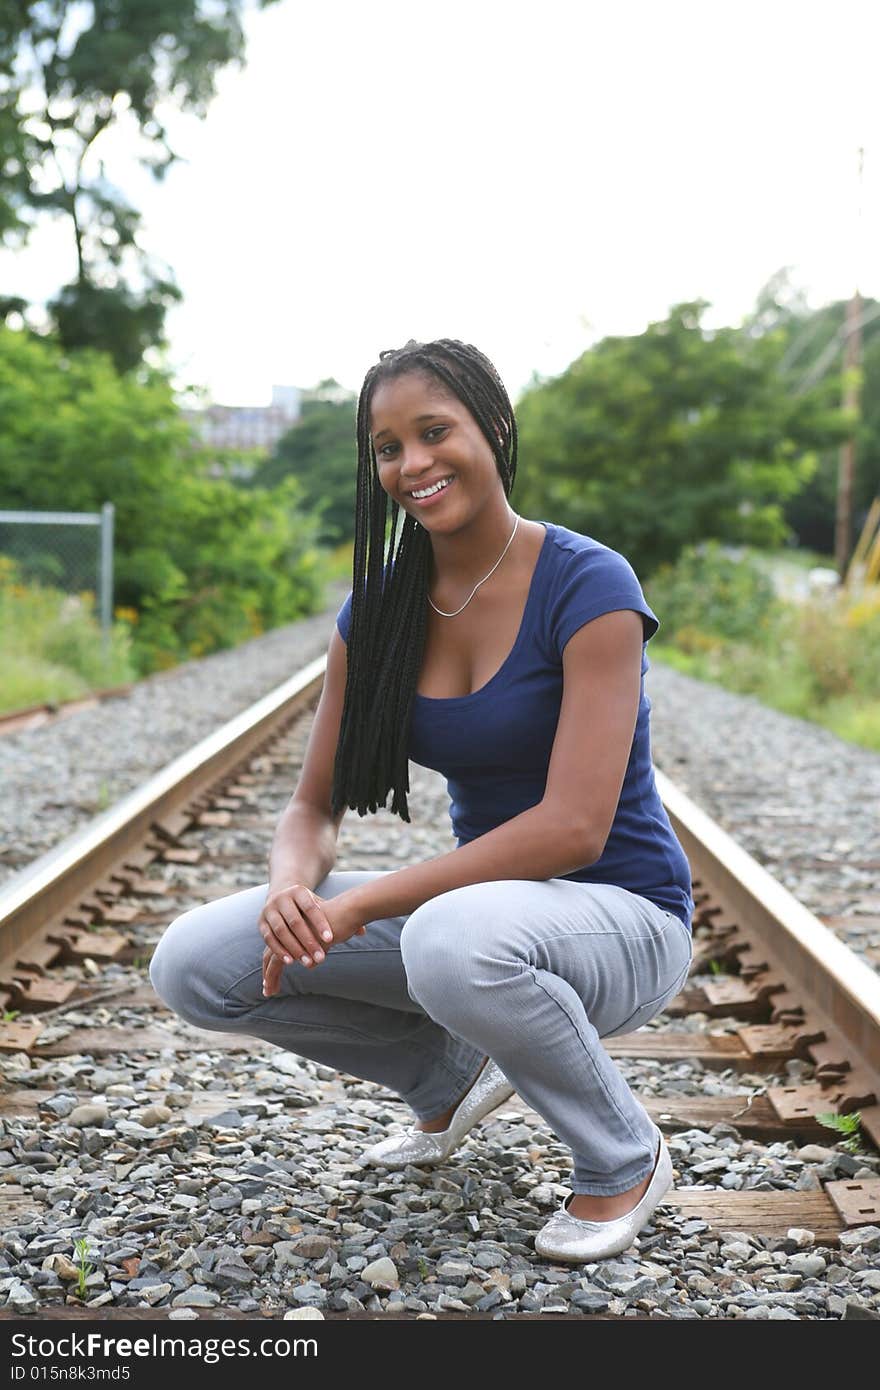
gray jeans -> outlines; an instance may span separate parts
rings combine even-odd
[[[203,1029],[250,1034],[345,1073],[384,1085],[406,1101],[419,1119],[432,1119],[457,1103],[477,1075],[486,1055],[494,1059],[516,1090],[573,1152],[572,1192],[608,1195],[628,1190],[652,1172],[656,1129],[599,1040],[633,1031],[657,1014],[685,983],[692,954],[692,934],[677,916],[624,888],[558,879],[485,881],[439,894],[408,915],[371,921],[365,934],[330,947],[323,963],[309,969],[296,962],[283,971],[278,995],[262,996],[262,940],[256,927],[269,885],[256,886],[186,911],[169,926],[154,953],[149,974],[156,992],[175,1013]],[[315,890],[326,899],[389,871],[331,871]]]

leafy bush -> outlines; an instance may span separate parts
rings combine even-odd
[[[685,547],[675,563],[662,565],[652,575],[645,593],[665,628],[665,638],[687,651],[708,650],[718,645],[712,638],[752,638],[757,631],[768,630],[781,609],[772,582],[746,550],[738,556],[730,555],[717,540]]]
[[[23,585],[18,567],[12,558],[0,554],[0,648],[4,654],[0,669],[0,710],[7,711],[35,704],[74,698],[92,689],[128,683],[135,676],[131,647],[131,624],[126,615],[118,614],[105,648],[100,624],[95,615],[95,596],[89,592],[74,596],[40,585]]]
[[[701,547],[689,547],[675,565],[661,567],[644,589],[662,624],[663,640],[655,645],[653,656],[690,675],[715,682],[738,693],[749,694],[786,713],[818,722],[845,739],[880,750],[880,588],[854,594],[845,590],[815,595],[803,604],[776,599],[771,583],[752,555],[730,556],[712,542]]]

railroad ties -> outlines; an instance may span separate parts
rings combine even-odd
[[[171,1050],[185,1070],[187,1056],[209,1052],[277,1054],[270,1044],[238,1034],[199,1031],[168,1012],[154,994],[147,973],[150,956],[166,925],[188,908],[263,881],[271,832],[295,782],[323,672],[321,661],[267,720],[263,701],[258,735],[218,755],[216,739],[198,777],[169,799],[167,777],[158,814],[139,806],[140,825],[93,854],[93,877],[82,854],[70,887],[48,864],[28,903],[21,884],[0,891],[0,1051],[33,1059],[127,1055],[147,1058]],[[691,808],[664,780],[660,788],[695,871],[694,957],[688,984],[657,1020],[633,1034],[606,1040],[611,1057],[668,1063],[696,1058],[704,1069],[746,1075],[753,1092],[733,1096],[636,1093],[664,1133],[729,1124],[742,1136],[765,1144],[833,1142],[817,1115],[859,1113],[862,1142],[880,1149],[880,1012],[876,1007],[876,977],[860,962],[851,975],[841,966],[830,985],[813,957],[845,950],[814,918],[807,925],[825,933],[806,966],[794,955],[785,918],[751,904],[740,872],[734,886],[681,819]],[[783,1236],[792,1227],[809,1229],[820,1243],[833,1246],[847,1228],[880,1223],[880,1178],[827,1182],[815,1190],[736,1190],[676,1185],[663,1206],[699,1218],[717,1229]],[[344,826],[339,867],[400,867],[400,857],[358,847],[377,829],[354,817]],[[0,1095],[0,1117],[39,1117],[51,1091],[12,1086]],[[184,1125],[242,1103],[235,1091],[198,1094],[179,1116]],[[8,1223],[34,1208],[34,1200],[0,1169],[0,1214]],[[785,1064],[800,1059],[808,1079],[792,1083]],[[509,1103],[527,1120],[533,1114],[517,1096]],[[154,1141],[167,1151],[174,1131]],[[343,1077],[327,1091],[344,1095]],[[64,846],[47,858],[59,862]]]

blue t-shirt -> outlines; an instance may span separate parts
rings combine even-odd
[[[414,763],[437,770],[446,778],[453,832],[460,847],[542,801],[560,711],[563,685],[562,652],[569,639],[584,624],[606,612],[630,608],[642,614],[645,644],[660,626],[646,602],[638,578],[628,561],[619,553],[592,538],[548,521],[515,644],[498,672],[478,690],[459,697],[435,698],[415,693],[408,756]],[[666,813],[655,782],[649,731],[650,702],[644,690],[644,676],[649,666],[643,642],[641,692],[634,737],[616,813],[601,858],[561,877],[577,881],[615,884],[644,897],[681,918],[690,927],[694,908],[689,864]],[[343,640],[349,638],[351,590],[336,619]]]

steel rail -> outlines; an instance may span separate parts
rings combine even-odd
[[[816,1008],[840,1031],[868,1071],[880,1077],[880,976],[863,962],[790,892],[661,772],[655,769],[656,783],[669,818],[691,865],[694,878],[705,879],[733,916],[755,931],[791,982],[799,984]]]
[[[148,838],[155,823],[172,815],[233,769],[319,693],[327,664],[324,654],[166,766],[136,790],[55,847],[0,887],[0,959],[15,954],[36,931],[65,911]],[[757,934],[791,981],[801,986],[812,1004],[837,1028],[872,1075],[880,1076],[880,977],[854,955],[833,933],[659,770],[654,769],[660,796],[692,867],[694,878],[708,883],[732,914]]]
[[[73,904],[150,836],[153,825],[172,815],[253,753],[275,730],[301,711],[321,689],[327,657],[321,656],[171,762],[134,791],[55,846],[0,887],[0,959],[5,960],[23,947],[33,934]]]

